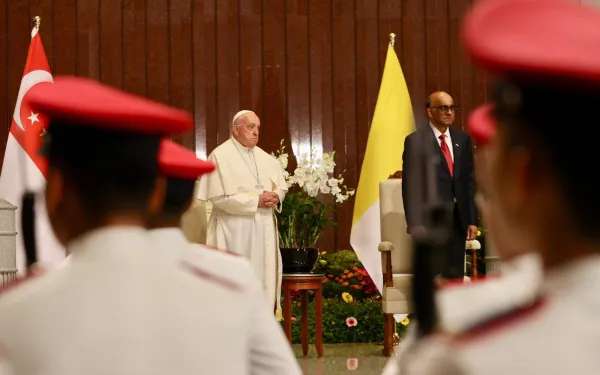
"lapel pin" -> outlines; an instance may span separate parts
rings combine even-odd
[[[459,145],[455,143],[455,146],[458,147],[459,147]]]

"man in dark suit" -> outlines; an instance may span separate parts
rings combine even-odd
[[[403,169],[402,192],[408,231],[410,234],[417,228],[425,225],[422,214],[426,194],[435,194],[439,200],[451,207],[452,215],[445,223],[450,233],[450,238],[442,254],[433,254],[432,265],[435,274],[449,280],[463,280],[464,274],[465,241],[476,238],[478,217],[476,205],[474,199],[476,189],[472,143],[468,134],[452,127],[457,109],[451,96],[444,92],[435,92],[428,97],[426,106],[429,123],[408,136],[405,140],[403,156]],[[423,191],[415,186],[431,186],[425,181],[435,179],[436,192]],[[425,165],[430,162],[435,163],[435,174],[427,177]],[[410,183],[420,179],[422,183]],[[436,155],[433,160],[431,155]]]

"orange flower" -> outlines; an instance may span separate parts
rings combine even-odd
[[[335,281],[339,281],[341,279],[339,277],[335,277]]]
[[[327,275],[328,278],[332,279],[335,277],[331,274]]]
[[[346,286],[350,285],[349,284],[348,282],[345,282],[341,285]]]
[[[349,278],[353,277],[354,276],[353,273],[348,273],[347,276]]]
[[[358,285],[353,285],[354,289],[358,290],[362,288]]]
[[[356,267],[353,267],[354,272],[355,271],[358,271],[358,267],[354,266]]]
[[[344,274],[350,273],[348,272],[350,271],[346,269],[345,271],[344,269]]]
[[[363,276],[358,276],[358,280],[362,281],[364,278]]]
[[[362,285],[364,286],[365,284],[366,286],[366,282],[364,281],[362,281],[361,284]]]
[[[342,279],[346,279],[346,275],[342,275],[341,277]]]

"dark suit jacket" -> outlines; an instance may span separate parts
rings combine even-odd
[[[427,125],[406,137],[404,146],[403,159],[402,193],[407,223],[407,228],[423,224],[423,204],[427,193],[424,188],[426,186],[425,163],[435,163],[435,175],[430,177],[435,179],[437,187],[437,197],[450,205],[456,200],[462,228],[466,231],[468,225],[478,225],[478,214],[474,199],[476,188],[474,172],[473,148],[471,140],[468,134],[459,130],[449,128],[452,144],[448,146],[453,148],[454,162],[454,176],[450,176],[450,171],[431,126]],[[428,152],[436,156],[433,161]],[[421,184],[413,184],[420,179]]]

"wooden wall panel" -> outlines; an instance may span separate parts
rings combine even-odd
[[[488,78],[468,61],[460,47],[459,30],[462,17],[472,0],[116,0],[0,0],[0,119],[7,125],[0,127],[0,145],[5,143],[26,57],[33,16],[42,16],[41,36],[54,74],[74,74],[94,78],[136,94],[190,111],[194,114],[195,132],[174,138],[203,157],[230,137],[231,117],[240,109],[252,109],[261,117],[262,126],[260,146],[270,152],[278,148],[281,138],[296,155],[314,148],[319,152],[336,151],[337,172],[345,171],[347,184],[357,184],[384,65],[390,32],[397,34],[395,50],[400,60],[410,93],[417,125],[426,125],[424,105],[427,95],[436,90],[447,90],[462,108],[455,125],[461,128],[470,110],[488,99]],[[341,224],[336,231],[323,235],[322,247],[329,250],[348,248],[353,201],[337,210],[336,217]],[[289,164],[296,165],[293,156]]]
[[[54,0],[53,19],[53,47],[54,51],[53,66],[53,73],[57,75],[77,75],[78,62],[77,53],[78,49],[77,40],[77,9],[76,0]],[[46,25],[47,21],[45,18],[43,21],[42,37],[46,35]],[[123,43],[127,44],[126,39]],[[132,74],[126,74],[127,77]]]
[[[10,123],[9,116],[9,104],[8,75],[8,25],[7,8],[6,3],[0,3],[0,122],[0,145],[6,145]],[[4,158],[4,152],[1,152],[0,157],[0,164],[1,166]]]
[[[147,84],[146,79],[147,75],[146,58],[146,0],[123,0],[123,13],[122,17],[123,25],[123,89],[134,94],[143,96],[147,96]]]
[[[123,39],[123,15],[122,11],[123,7],[129,5],[123,3],[124,0],[112,0],[110,1],[99,1],[99,35],[100,43],[99,47],[100,63],[100,80],[114,87],[123,89],[123,52],[124,48]]]
[[[170,1],[169,16],[169,58],[170,64],[169,87],[169,104],[176,106],[189,112],[193,112],[194,108],[194,95],[193,88],[194,84],[192,66],[193,66],[192,25],[192,0],[180,0],[176,2]],[[195,147],[194,133],[192,133],[172,137],[181,144],[191,149]]]
[[[218,124],[216,109],[217,101],[217,83],[216,74],[217,70],[216,59],[216,0],[193,1],[193,29],[192,33],[193,55],[194,109],[195,131],[195,146],[197,157],[206,158],[208,154],[207,150],[213,150],[217,145],[217,135],[216,124]]]

